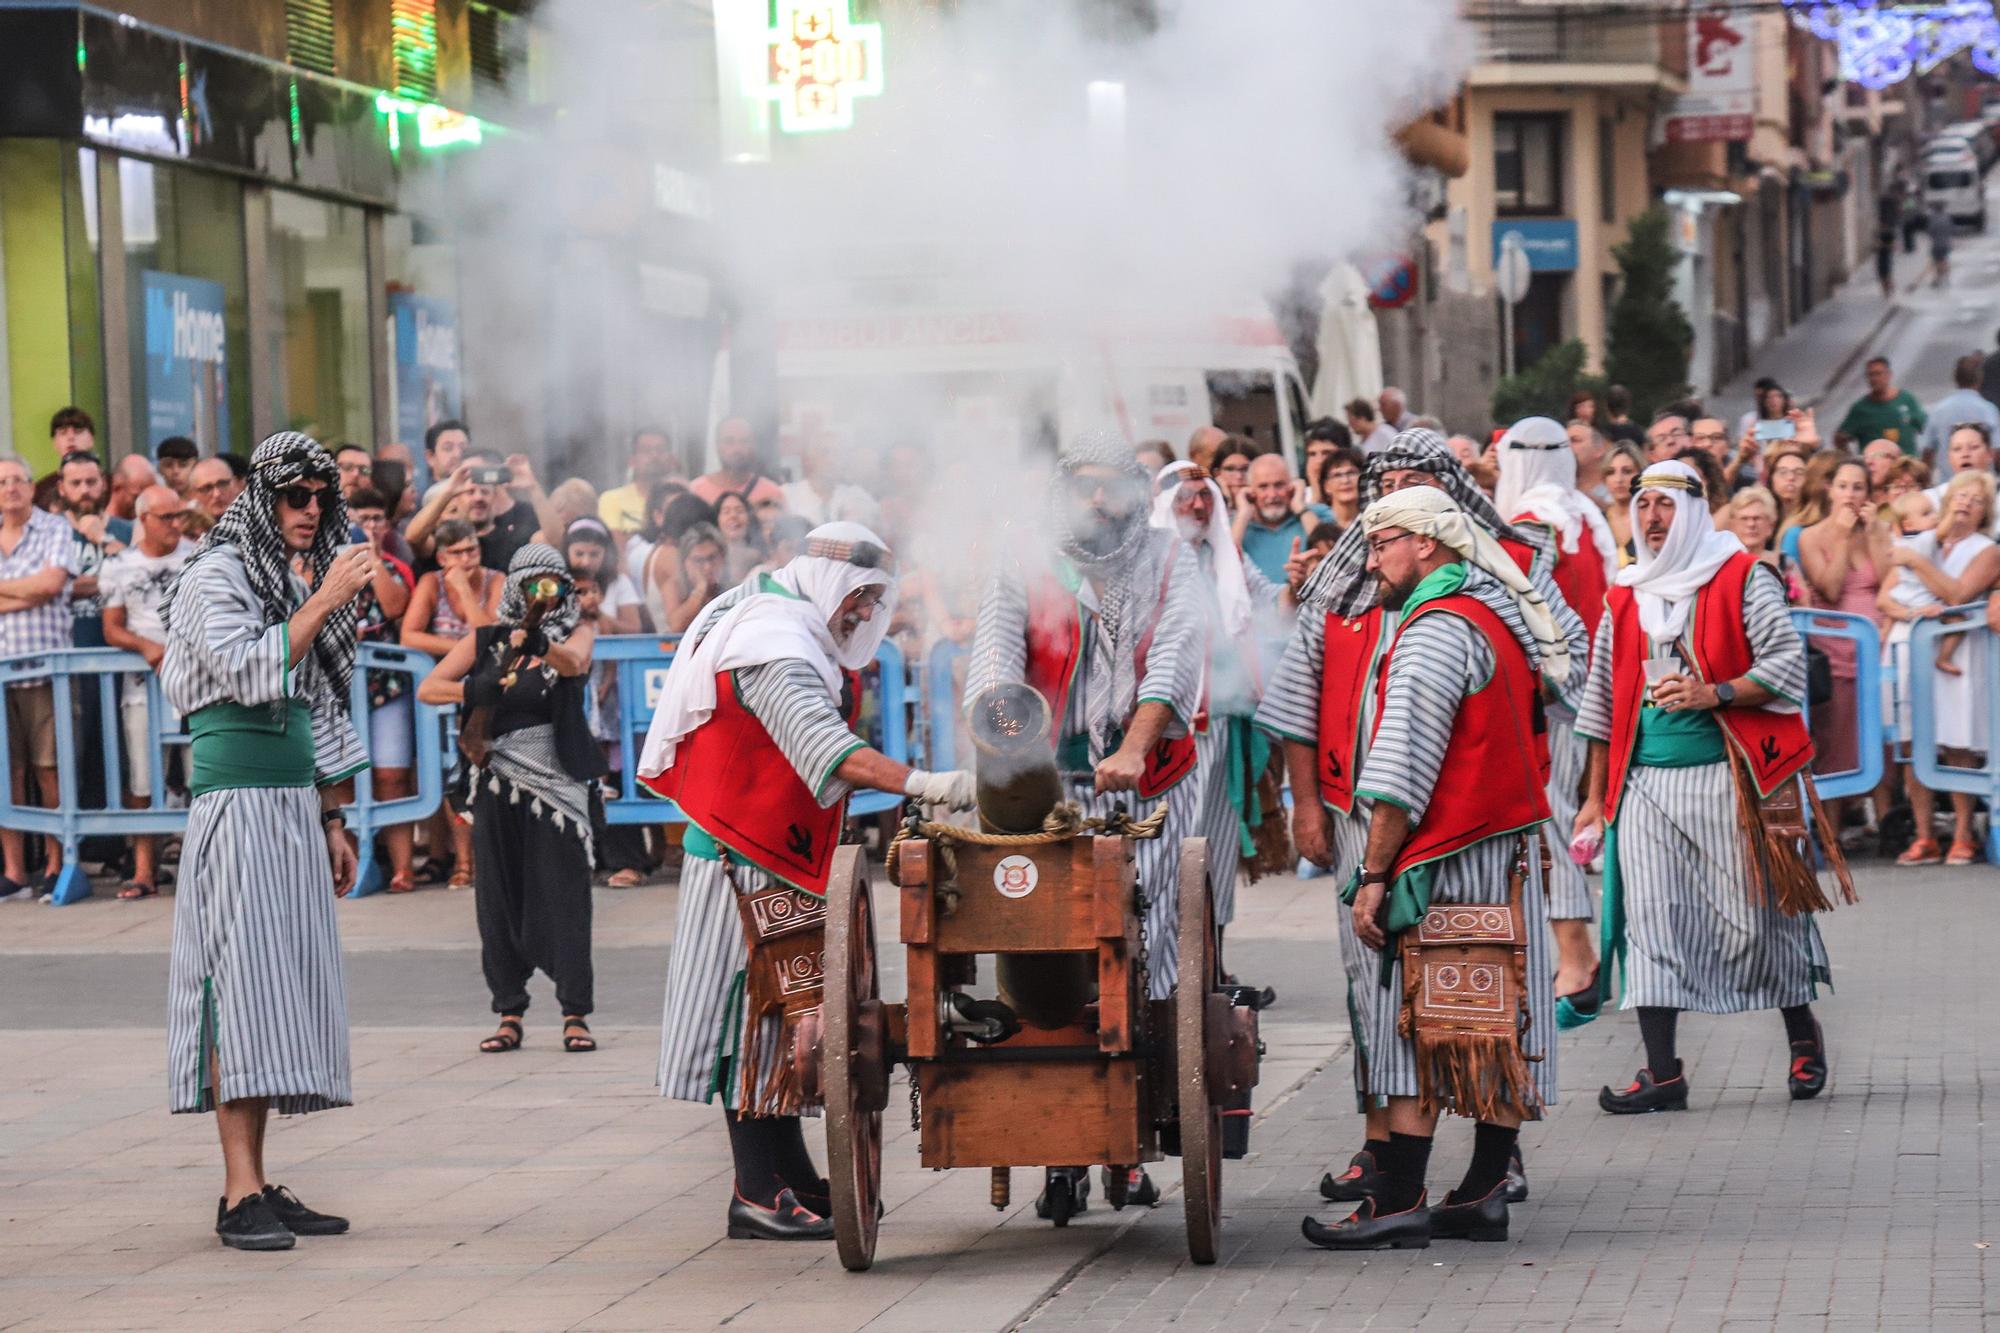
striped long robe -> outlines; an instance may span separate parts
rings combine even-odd
[[[1466,696],[1486,686],[1495,670],[1495,658],[1486,637],[1461,617],[1439,614],[1418,619],[1397,641],[1380,702],[1380,722],[1357,786],[1373,800],[1388,800],[1409,810],[1414,825],[1419,825],[1435,791],[1444,783],[1478,785],[1486,775],[1441,771],[1458,707]],[[1557,1094],[1553,980],[1554,949],[1536,855],[1530,853],[1522,900],[1527,934],[1526,998],[1530,1017],[1523,1041],[1541,1103],[1554,1106]],[[1509,834],[1483,841],[1436,863],[1431,900],[1434,904],[1506,904],[1517,836]],[[1419,1091],[1413,1043],[1396,1030],[1404,990],[1401,959],[1391,964],[1386,993],[1372,1011],[1370,1091],[1378,1096],[1416,1096]],[[1462,590],[1479,598],[1524,639],[1518,609],[1499,581],[1474,568]]]
[[[1552,868],[1546,881],[1551,920],[1592,920],[1595,914],[1590,887],[1583,870],[1568,857],[1568,846],[1580,803],[1579,793],[1588,757],[1587,742],[1575,734],[1576,711],[1584,695],[1592,633],[1580,614],[1566,602],[1553,578],[1558,538],[1547,525],[1533,522],[1516,523],[1517,530],[1534,539],[1538,552],[1531,566],[1531,578],[1551,607],[1569,649],[1572,672],[1558,699],[1546,707],[1551,760],[1551,776],[1547,791],[1553,817],[1541,831],[1548,844]]]
[[[734,1110],[743,1105],[741,1078],[734,1061],[749,1046],[742,980],[749,956],[735,897],[771,886],[775,878],[752,866],[689,856],[684,861],[667,976],[658,1080],[662,1096],[704,1103],[719,1095]],[[824,809],[846,799],[852,787],[834,774],[844,759],[865,743],[848,728],[817,670],[803,660],[787,659],[736,670],[734,679],[741,698]],[[684,646],[691,649],[720,615],[755,588],[747,582],[707,607]],[[765,1018],[760,1047],[768,1056],[759,1072],[758,1097],[776,1065],[779,1019]]]
[[[173,1112],[212,1111],[218,1078],[222,1101],[269,1096],[279,1114],[297,1114],[352,1104],[344,982],[329,858],[316,787],[223,789],[196,796],[190,807],[175,905],[168,1002],[169,1092]],[[284,623],[268,626],[234,547],[223,546],[205,554],[186,571],[177,594],[160,674],[165,699],[180,717],[220,701],[252,706],[301,697],[310,703],[318,786],[339,782],[367,765],[361,738],[311,651],[288,668],[289,636]],[[306,585],[294,580],[294,606],[304,600]]]
[[[1811,915],[1792,917],[1751,900],[1744,838],[1736,816],[1736,794],[1728,762],[1681,768],[1631,767],[1625,779],[1615,829],[1626,943],[1623,1008],[1664,1007],[1719,1014],[1808,1003],[1831,967],[1817,927]],[[1753,657],[1750,674],[1794,708],[1807,692],[1806,657],[1775,574],[1753,573],[1745,590],[1745,620]],[[1607,743],[1612,733],[1612,625],[1609,615],[1599,625],[1592,670],[1577,722],[1578,735]]]
[[[1215,590],[1213,558],[1205,541],[1194,547],[1202,574],[1202,608],[1210,644],[1209,725],[1197,734],[1198,778],[1203,784],[1201,828],[1207,839],[1216,924],[1223,927],[1233,921],[1237,883],[1243,854],[1244,812],[1230,797],[1231,727],[1247,722],[1257,709],[1256,664],[1240,661],[1243,648],[1222,632],[1220,600]],[[1256,637],[1266,618],[1277,614],[1283,589],[1268,579],[1254,563],[1244,560],[1243,571],[1255,616],[1252,633]],[[1254,789],[1257,774],[1245,775],[1246,787]]]
[[[1327,616],[1323,612],[1306,610],[1300,614],[1279,661],[1266,686],[1255,717],[1256,724],[1279,740],[1304,744],[1317,755],[1320,704]],[[1366,1110],[1370,1103],[1369,1053],[1377,1011],[1386,997],[1380,986],[1380,954],[1363,943],[1353,929],[1351,913],[1343,909],[1335,912],[1340,955],[1347,982],[1347,1006],[1353,1042],[1353,1070],[1358,1109]],[[1332,845],[1331,892],[1343,886],[1361,864],[1373,804],[1358,794],[1351,812],[1344,814],[1328,806]],[[1371,667],[1365,684],[1359,752],[1365,761],[1376,706],[1375,673]],[[1386,617],[1374,660],[1386,648],[1393,631],[1393,617]],[[1293,791],[1293,800],[1315,799],[1317,794]]]
[[[1173,711],[1166,736],[1182,737],[1198,712],[1205,659],[1199,570],[1189,549],[1161,530],[1150,535],[1163,548],[1154,554],[1176,561],[1165,605],[1161,607],[1147,655],[1147,670],[1137,686],[1137,700],[1163,702]],[[1148,956],[1148,996],[1156,1000],[1171,996],[1177,972],[1178,877],[1182,839],[1203,834],[1204,786],[1198,769],[1167,792],[1168,814],[1160,836],[1135,843],[1136,876],[1149,904],[1144,926]],[[964,693],[969,702],[994,684],[1022,682],[1026,677],[1028,606],[1022,570],[1008,563],[995,576],[980,604]],[[1057,722],[1062,737],[1088,734],[1092,655],[1108,651],[1098,624],[1096,599],[1086,579],[1077,590],[1083,628],[1082,653],[1064,717]],[[1078,805],[1086,816],[1104,816],[1120,805],[1137,818],[1151,814],[1156,802],[1144,802],[1134,792],[1094,793],[1091,773],[1063,776],[1064,799]],[[1154,596],[1158,584],[1134,577],[1133,596]],[[1094,734],[1088,747],[1092,767],[1107,755]],[[1210,848],[1211,883],[1219,854]],[[1223,856],[1234,857],[1233,843]]]

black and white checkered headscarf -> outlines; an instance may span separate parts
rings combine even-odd
[[[1421,471],[1436,476],[1464,513],[1498,540],[1515,540],[1534,547],[1540,543],[1507,523],[1436,432],[1418,426],[1400,433],[1389,447],[1371,456],[1361,484],[1361,505],[1364,510],[1383,495],[1382,480],[1391,471]],[[1347,528],[1301,589],[1300,601],[1322,612],[1350,616],[1364,614],[1379,601],[1379,580],[1367,570],[1368,544],[1361,522]]]
[[[567,639],[578,623],[581,607],[566,560],[552,547],[543,543],[528,543],[517,550],[510,561],[497,614],[500,621],[519,626],[528,612],[525,584],[544,576],[554,576],[561,580],[565,590],[555,606],[545,613],[539,626],[550,641],[559,642]]]
[[[297,608],[292,580],[293,554],[280,533],[274,513],[278,491],[313,479],[324,481],[319,524],[312,547],[303,556],[316,586],[340,548],[349,542],[349,521],[334,460],[316,441],[298,431],[271,434],[252,455],[246,487],[204,536],[196,553],[184,566],[167,593],[162,616],[170,616],[175,596],[198,560],[225,544],[238,550],[251,587],[260,602],[266,627],[288,619]],[[314,639],[313,652],[333,686],[339,708],[346,710],[358,643],[354,605],[348,604],[333,610]]]

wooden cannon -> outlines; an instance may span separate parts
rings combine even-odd
[[[1216,1261],[1220,1219],[1223,1108],[1246,1105],[1260,1056],[1256,1012],[1220,986],[1204,838],[1184,839],[1179,862],[1178,983],[1170,1000],[1147,1001],[1146,964],[1161,943],[1145,939],[1146,904],[1136,883],[1133,826],[1116,818],[1079,831],[1007,836],[912,823],[891,847],[888,871],[899,890],[899,935],[906,954],[907,1001],[882,1000],[871,895],[861,849],[841,847],[828,888],[823,1016],[812,1047],[796,1053],[824,1097],[834,1218],[840,1259],[852,1271],[873,1263],[880,1209],[882,1123],[894,1064],[909,1066],[922,1166],[991,1168],[994,1205],[1007,1207],[1013,1167],[1086,1166],[1132,1167],[1179,1154],[1189,1254],[1198,1264]],[[981,955],[990,956],[1000,998],[975,998]],[[1113,1171],[1110,1202],[1121,1207],[1126,1175]],[[1002,801],[982,790],[981,809],[989,824]],[[1042,824],[1049,803],[1036,801],[1032,821]]]

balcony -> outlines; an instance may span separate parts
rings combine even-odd
[[[1473,88],[1548,85],[1684,92],[1687,58],[1684,18],[1661,19],[1654,5],[1617,4],[1506,3],[1501,0],[1473,0],[1465,6],[1464,17],[1474,43],[1474,66],[1467,82]]]

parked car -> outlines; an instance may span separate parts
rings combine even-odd
[[[1981,233],[1985,232],[1987,216],[1984,187],[1975,158],[1968,153],[1952,156],[1937,156],[1926,161],[1923,179],[1925,204],[1942,204],[1948,216],[1956,223],[1968,223]]]

